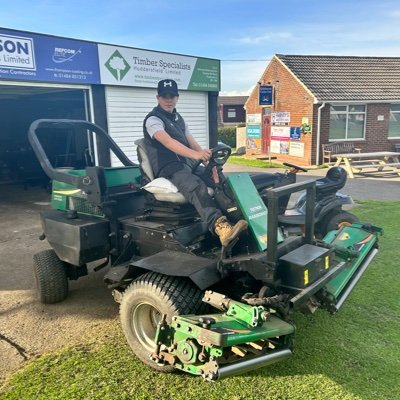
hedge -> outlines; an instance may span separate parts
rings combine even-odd
[[[220,127],[222,128],[218,128],[218,141],[220,141],[233,148],[237,147],[236,146],[236,127]]]

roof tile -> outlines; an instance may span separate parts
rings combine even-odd
[[[320,101],[351,101],[358,100],[362,101],[381,100],[400,100],[400,57],[373,57],[339,56],[297,55],[286,55],[278,54],[276,55],[292,72],[316,97]]]

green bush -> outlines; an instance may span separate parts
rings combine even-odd
[[[218,128],[218,141],[220,141],[231,147],[236,148],[236,127],[220,127],[222,128]]]

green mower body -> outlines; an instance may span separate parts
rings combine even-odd
[[[295,328],[289,321],[291,313],[295,310],[313,312],[320,307],[334,313],[339,310],[376,254],[378,237],[382,229],[368,224],[354,224],[329,233],[323,240],[315,240],[314,233],[315,182],[311,181],[279,187],[268,192],[268,210],[247,173],[232,174],[225,178],[222,173],[222,164],[229,155],[223,147],[214,151],[220,180],[214,191],[225,196],[224,203],[248,221],[249,229],[241,235],[239,241],[228,248],[221,248],[218,240],[201,220],[191,206],[181,201],[161,201],[144,187],[148,180],[142,165],[133,164],[101,128],[85,121],[57,120],[37,120],[30,126],[29,139],[43,168],[53,182],[51,209],[44,211],[41,216],[44,234],[52,248],[53,254],[35,258],[35,270],[42,302],[58,302],[66,297],[66,280],[76,279],[88,273],[88,264],[96,261],[95,271],[109,266],[103,281],[113,290],[114,299],[121,303],[121,325],[132,351],[145,363],[162,372],[177,369],[212,380],[248,371],[290,357],[292,351]],[[124,166],[117,167],[88,166],[84,169],[60,171],[52,167],[36,134],[40,127],[55,129],[61,126],[84,128],[102,139]],[[278,221],[280,197],[306,190],[307,207],[303,236],[284,237]],[[54,289],[54,281],[47,271],[61,269],[57,279],[62,290]]]

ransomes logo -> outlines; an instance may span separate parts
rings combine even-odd
[[[131,68],[130,66],[117,49],[110,57],[105,64],[106,67],[115,78],[117,81],[121,81],[125,76]]]
[[[9,68],[18,69],[27,69],[36,70],[34,53],[33,39],[29,38],[0,34],[0,66]]]

